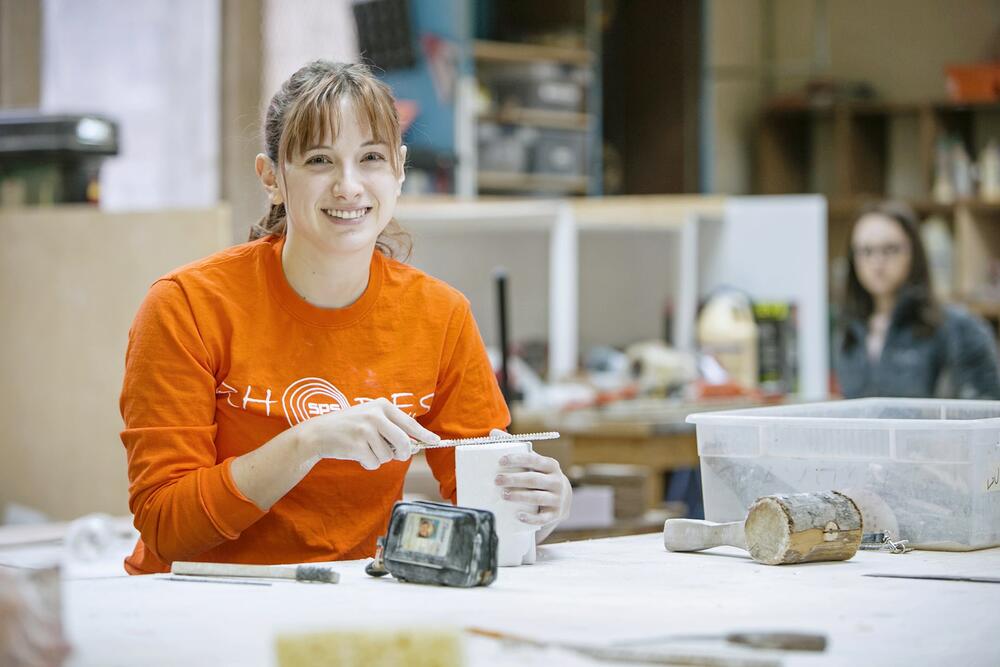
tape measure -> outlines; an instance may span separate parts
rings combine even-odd
[[[495,581],[497,570],[497,539],[494,514],[489,511],[424,501],[399,501],[393,507],[386,536],[378,538],[375,557],[366,568],[366,573],[377,578],[391,573],[395,579],[406,582],[461,587],[486,586]]]

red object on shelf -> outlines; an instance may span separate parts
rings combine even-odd
[[[949,97],[956,102],[990,102],[1000,100],[1000,63],[976,63],[965,65],[954,65],[946,67],[946,86]]]
[[[394,101],[399,119],[401,134],[404,134],[419,114],[419,104],[414,100],[401,99]]]

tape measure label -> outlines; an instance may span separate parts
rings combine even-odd
[[[411,552],[437,557],[445,557],[448,553],[452,536],[453,520],[448,518],[418,513],[414,512],[408,515],[405,521],[401,543],[402,548]]]

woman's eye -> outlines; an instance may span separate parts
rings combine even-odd
[[[307,159],[306,164],[322,164],[330,162],[328,158],[324,155],[317,155]]]
[[[385,157],[379,153],[372,152],[365,155],[363,159],[365,161],[384,161]]]

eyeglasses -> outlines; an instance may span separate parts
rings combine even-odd
[[[909,247],[901,243],[887,243],[880,245],[858,245],[852,247],[852,252],[855,259],[867,261],[871,260],[878,256],[884,259],[894,259],[908,253]]]

